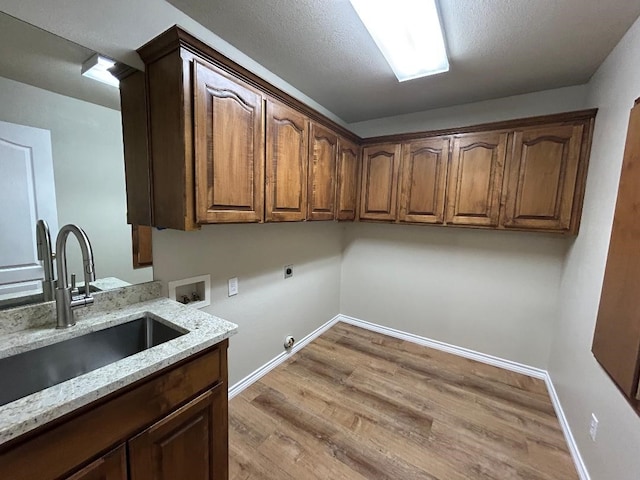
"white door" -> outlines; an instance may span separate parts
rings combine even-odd
[[[54,240],[58,227],[50,131],[0,121],[0,298],[41,289],[40,281],[43,277],[43,269],[37,257],[36,224],[39,219],[45,219],[49,225]]]

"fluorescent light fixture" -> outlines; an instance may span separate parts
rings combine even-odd
[[[448,71],[449,66],[442,29],[439,18],[436,0],[349,0],[400,82]]]
[[[119,87],[119,80],[111,74],[108,69],[114,66],[116,62],[99,54],[95,54],[82,64],[82,75],[92,79],[115,87]]]

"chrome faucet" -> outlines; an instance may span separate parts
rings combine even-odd
[[[94,300],[90,292],[90,282],[95,280],[94,263],[92,250],[90,242],[85,232],[80,228],[72,224],[68,224],[61,228],[58,234],[56,243],[57,261],[57,281],[56,296],[57,328],[67,328],[76,324],[73,311],[77,307],[86,306],[92,304]],[[71,232],[74,234],[79,242],[83,260],[85,291],[84,295],[80,296],[73,296],[71,291],[75,290],[75,275],[72,275],[72,285],[69,286],[67,275],[66,254],[66,245],[68,236]]]
[[[44,274],[44,278],[42,282],[43,297],[45,302],[54,300],[56,284],[54,274],[53,260],[56,256],[52,251],[52,247],[50,233],[48,225],[46,221],[41,219],[37,223],[36,229],[37,251],[37,258],[43,262]]]

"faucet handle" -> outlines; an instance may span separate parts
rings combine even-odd
[[[78,295],[79,295],[79,290],[76,285],[76,274],[71,274],[71,295],[72,297]]]

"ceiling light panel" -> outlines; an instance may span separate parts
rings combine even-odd
[[[449,67],[444,38],[439,18],[436,0],[396,0],[392,2],[384,0],[349,0],[400,82],[448,71]]]

